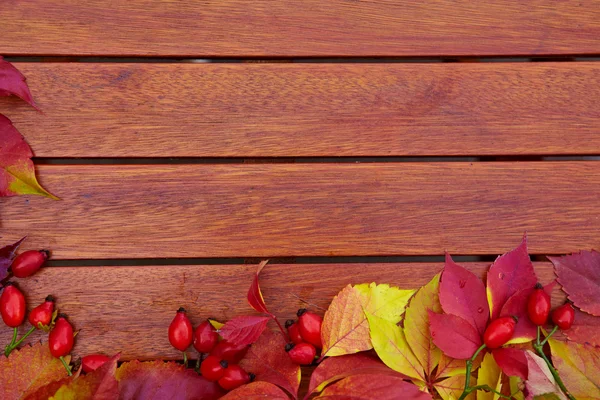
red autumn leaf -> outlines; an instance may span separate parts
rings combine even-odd
[[[23,137],[13,125],[9,119],[0,114],[0,197],[12,196],[26,194],[33,194],[46,196],[56,200],[57,198],[48,192],[39,185],[36,178],[34,165],[30,158],[34,156],[31,149]]]
[[[257,400],[261,399],[278,400],[289,400],[289,397],[277,386],[267,382],[252,382],[252,383],[244,385],[228,393],[220,399],[225,400]]]
[[[439,298],[442,308],[446,314],[452,314],[460,317],[469,322],[481,335],[484,333],[489,317],[489,308],[486,295],[486,290],[484,284],[476,275],[457,264],[453,260],[447,252],[444,269],[441,277],[439,293]]]
[[[518,376],[523,380],[527,380],[528,372],[527,359],[525,354],[525,350],[507,347],[505,348],[500,348],[492,350],[492,354],[496,362],[507,376]]]
[[[267,308],[262,295],[259,284],[259,275],[262,270],[268,262],[268,260],[263,260],[259,265],[252,283],[248,292],[247,297],[248,302],[252,308],[259,312],[265,313],[271,315]]]
[[[34,392],[30,394],[23,398],[23,400],[47,400],[57,392],[59,388],[65,385],[68,385],[75,379],[79,376],[80,371],[78,371],[72,375],[56,381],[51,382],[41,387]]]
[[[367,353],[358,353],[353,354],[327,358],[315,369],[311,375],[309,386],[305,399],[307,399],[315,392],[320,392],[328,385],[334,382],[353,375],[387,375],[399,377],[403,377],[402,375],[388,367],[377,358]]]
[[[137,360],[123,363],[117,370],[115,376],[119,383],[120,393],[119,400],[126,400],[140,399],[151,400],[173,399],[184,400],[210,400],[219,398],[224,394],[216,382],[210,382],[192,370],[184,368],[183,366],[173,362],[164,362],[159,360],[148,362],[141,362]]]
[[[416,385],[406,382],[402,378],[386,375],[380,375],[360,374],[348,377],[327,387],[317,399],[324,398],[328,400],[359,400],[367,399],[390,400],[428,400],[432,399],[431,395],[420,390]]]
[[[568,338],[570,340],[580,343],[588,343],[594,346],[600,346],[600,317],[594,316],[580,311],[579,309],[575,308],[575,316],[573,326],[568,330],[564,331],[564,333]]]
[[[521,290],[534,287],[537,281],[533,266],[528,254],[527,247],[527,238],[524,236],[521,244],[515,249],[497,258],[490,268],[487,275],[487,295],[492,320],[498,318],[505,302],[513,295]]]
[[[482,343],[481,336],[476,329],[468,322],[462,318],[449,314],[439,314],[429,311],[430,329],[434,344],[439,348],[447,355],[456,359],[470,359]]]
[[[4,60],[2,56],[0,56],[0,96],[7,96],[14,95],[20,98],[35,108],[39,110],[33,99],[27,84],[26,83],[26,78],[10,63]]]
[[[121,355],[117,354],[99,368],[92,372],[84,376],[80,376],[68,383],[63,385],[53,394],[53,398],[60,399],[95,400],[106,399],[106,400],[119,398],[119,385],[115,377],[115,373],[119,356]]]
[[[21,239],[13,244],[5,246],[0,249],[0,281],[4,280],[8,275],[8,269],[11,265],[13,260],[16,255],[17,250],[21,244],[26,238],[25,236]]]
[[[285,350],[286,341],[282,334],[268,330],[265,330],[258,340],[250,347],[244,359],[240,362],[240,366],[247,371],[256,374],[255,380],[275,384],[288,392],[296,399],[300,382],[301,374],[299,366],[293,363]]]
[[[591,251],[582,251],[578,253],[560,257],[548,257],[554,265],[558,281],[562,286],[564,291],[568,294],[568,298],[579,308],[583,311],[595,316],[600,316],[600,253],[593,250]]]
[[[222,338],[236,345],[243,346],[253,344],[261,335],[266,327],[267,323],[270,319],[269,317],[251,316],[240,316],[232,319],[225,323],[219,332]]]

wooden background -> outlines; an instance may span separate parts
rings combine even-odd
[[[0,53],[24,72],[43,115],[14,98],[0,98],[0,112],[11,118],[33,148],[40,182],[63,200],[28,197],[0,198],[0,240],[3,245],[29,234],[24,248],[48,248],[53,252],[51,266],[21,283],[32,306],[51,293],[80,330],[74,354],[123,351],[122,359],[177,358],[167,341],[166,328],[179,305],[188,308],[195,323],[206,317],[225,319],[251,311],[244,298],[258,259],[271,258],[262,280],[266,302],[285,321],[301,306],[324,307],[346,283],[389,282],[407,288],[422,285],[441,268],[442,254],[447,250],[480,275],[496,256],[517,246],[526,230],[542,282],[554,276],[543,256],[600,247],[600,163],[600,63],[600,1],[506,0],[359,1],[113,0],[48,0],[43,3],[5,0],[0,3]],[[0,342],[9,341],[10,331],[0,327]]]

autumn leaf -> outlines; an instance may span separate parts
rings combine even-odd
[[[309,398],[311,394],[321,392],[325,387],[333,382],[343,379],[349,376],[360,374],[365,375],[388,375],[402,377],[404,376],[390,369],[378,359],[366,353],[358,353],[354,354],[328,358],[321,362],[311,375],[309,386],[305,399]]]
[[[0,114],[0,197],[30,194],[41,195],[57,200],[58,198],[48,192],[40,186],[36,179],[34,165],[31,159],[33,156],[31,149],[23,137],[13,125],[9,119]]]
[[[214,330],[220,330],[225,324],[222,323],[213,319],[208,319],[209,323],[216,329]]]
[[[558,281],[562,286],[563,290],[568,294],[568,298],[579,308],[585,312],[595,316],[600,316],[600,253],[593,250],[591,251],[583,251],[573,254],[560,257],[548,257],[554,266]]]
[[[0,96],[7,96],[14,95],[20,98],[38,110],[39,110],[38,106],[36,105],[26,82],[26,78],[10,63],[5,60],[0,55]]]
[[[278,400],[289,400],[289,397],[277,386],[267,382],[252,382],[252,383],[244,385],[226,394],[225,396],[221,397],[221,400],[257,400],[261,399]]]
[[[521,290],[534,287],[537,282],[535,272],[527,251],[527,238],[524,236],[521,244],[515,249],[497,258],[490,268],[487,274],[487,296],[490,309],[490,314],[492,319],[498,318],[505,302],[513,295]]]
[[[575,317],[573,325],[569,330],[562,332],[571,340],[580,343],[588,343],[594,346],[600,346],[600,318],[580,311],[579,309],[575,308]]]
[[[28,345],[18,350],[14,350],[9,357],[0,356],[0,399],[18,399],[29,395],[48,383],[58,380],[67,376],[66,371],[60,360],[53,357],[50,352],[47,344],[43,344],[38,342],[32,346]],[[70,356],[65,356],[65,362],[70,363]]]
[[[498,392],[501,392],[502,386],[502,371],[494,359],[491,353],[486,353],[479,369],[477,381],[477,385],[487,385]],[[477,390],[477,400],[496,400],[500,397],[492,392],[486,392],[482,390]]]
[[[237,345],[242,346],[249,345],[255,342],[261,335],[266,327],[267,323],[270,319],[269,317],[251,316],[239,316],[228,321],[223,325],[219,331],[220,336],[225,340]]]
[[[560,341],[550,338],[548,341],[552,355],[552,361],[566,387],[573,396],[579,400],[596,399],[600,399],[600,348],[594,347],[590,345],[571,342]]]
[[[464,375],[466,372],[466,361],[452,358],[442,353],[440,359],[436,372],[435,377],[436,379],[454,376],[457,375]],[[472,370],[478,369],[481,358],[480,354],[473,363],[473,367]]]
[[[269,382],[278,386],[290,393],[296,399],[301,377],[301,370],[299,365],[293,363],[285,350],[286,340],[280,333],[265,330],[258,340],[250,347],[244,359],[240,362],[240,366],[246,371],[254,373],[257,381]]]
[[[441,349],[447,355],[456,359],[470,359],[482,343],[482,339],[475,327],[465,320],[457,316],[449,314],[439,314],[429,311],[430,327],[430,331],[435,345]]]
[[[120,356],[117,354],[99,368],[84,376],[80,376],[69,383],[60,387],[53,396],[48,399],[53,400],[69,400],[73,399],[82,400],[107,400],[119,398],[119,386],[115,377],[117,362]]]
[[[409,300],[414,294],[416,290],[403,290],[396,287],[385,284],[366,283],[353,286],[362,297],[362,303],[364,308],[371,313],[392,322],[399,323],[405,311],[406,306]],[[365,319],[364,323],[366,326],[367,322]]]
[[[566,400],[566,398],[556,383],[545,361],[530,351],[526,351],[525,354],[528,366],[528,379],[526,382],[526,388],[531,396],[538,396],[548,394],[553,394],[562,400]]]
[[[147,362],[136,361],[124,362],[117,370],[115,376],[119,383],[120,395],[119,400],[132,400],[136,399],[153,400],[171,399],[175,398],[179,400],[209,400],[221,398],[223,392],[216,382],[210,382],[193,371],[173,362],[164,362],[159,360]]]
[[[259,312],[265,313],[271,315],[266,306],[259,284],[259,275],[262,270],[267,264],[269,260],[263,260],[258,266],[253,281],[247,294],[247,298],[248,302],[252,308]]]
[[[0,248],[0,281],[4,280],[8,275],[8,269],[11,265],[15,256],[16,256],[16,252],[19,247],[26,238],[24,237],[15,243]]]
[[[338,399],[351,400],[377,399],[380,400],[421,400],[432,399],[430,394],[420,391],[417,386],[407,382],[400,378],[387,375],[353,375],[335,383],[327,387],[317,399],[323,398],[330,400]]]
[[[455,263],[447,252],[444,269],[441,277],[439,293],[439,298],[442,308],[446,314],[451,314],[460,317],[468,322],[482,335],[485,330],[489,317],[489,308],[486,295],[486,289],[482,281],[476,275]]]
[[[426,381],[423,369],[409,346],[402,328],[394,323],[366,312],[368,320],[372,344],[380,359],[390,368],[408,377],[423,381]]]
[[[455,400],[459,398],[462,393],[464,389],[465,383],[465,375],[456,375],[435,383],[434,387],[440,396],[444,400]],[[471,392],[466,398],[466,400],[474,400],[476,396],[476,392]],[[471,377],[470,385],[476,385],[476,379],[473,377]]]
[[[508,347],[494,349],[492,353],[495,360],[505,374],[509,376],[517,376],[523,380],[527,380],[528,373],[527,364],[527,359],[525,355],[525,351],[521,349]]]
[[[516,376],[510,376],[509,379],[510,392],[512,396],[515,400],[525,400],[525,396],[523,392],[525,385],[523,381],[520,377]]]
[[[79,377],[81,371],[76,371],[72,376],[68,376],[57,381],[51,382],[39,388],[34,392],[27,395],[27,396],[21,399],[25,400],[47,400],[59,390],[63,386],[68,385],[75,379]]]

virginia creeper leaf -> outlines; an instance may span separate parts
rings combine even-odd
[[[521,349],[508,347],[494,349],[492,353],[495,360],[505,374],[509,376],[516,376],[523,380],[527,380],[527,359],[525,355],[525,351]]]
[[[29,194],[42,195],[56,200],[58,198],[51,194],[41,187],[36,178],[34,165],[30,158],[34,156],[31,149],[23,137],[13,125],[9,119],[0,114],[0,197]]]
[[[4,280],[8,275],[8,269],[11,265],[13,260],[16,255],[17,250],[21,244],[27,237],[24,237],[15,243],[0,248],[0,281]]]
[[[428,309],[438,313],[442,312],[441,306],[438,295],[440,274],[437,274],[429,283],[419,289],[407,307],[404,322],[404,332],[408,343],[414,354],[425,371],[427,375],[431,374],[433,370],[439,363],[441,355],[441,351],[434,345],[433,340],[430,334]]]
[[[358,353],[343,356],[327,358],[315,369],[311,375],[308,391],[305,399],[309,398],[311,394],[321,392],[325,387],[333,382],[343,379],[349,376],[360,374],[364,375],[368,374],[373,375],[386,375],[402,377],[402,375],[390,369],[377,358],[365,353]]]
[[[417,386],[407,382],[401,378],[387,375],[353,375],[335,383],[327,387],[317,399],[323,398],[329,400],[362,400],[367,399],[390,400],[421,400],[432,399],[430,394],[420,391]]]
[[[528,369],[528,379],[526,382],[526,387],[530,396],[533,397],[548,394],[555,394],[560,400],[565,400],[566,398],[556,383],[549,369],[544,360],[530,351],[526,351],[525,355],[527,359]]]
[[[423,369],[410,347],[403,332],[402,328],[394,323],[366,312],[368,320],[372,344],[380,359],[390,368],[408,377],[423,381],[426,381]]]
[[[60,360],[53,357],[50,352],[47,343],[43,344],[38,342],[32,346],[28,345],[18,350],[13,351],[8,358],[2,355],[0,357],[0,399],[18,399],[29,395],[48,383],[58,380],[67,376],[66,371]],[[70,363],[70,356],[66,356],[65,360]]]
[[[240,362],[240,366],[247,371],[256,374],[255,380],[272,383],[280,387],[288,392],[296,399],[301,377],[301,371],[299,366],[293,363],[288,355],[285,351],[286,340],[280,332],[273,332],[269,330],[265,330],[259,338],[249,349],[244,359]]]
[[[76,371],[72,376],[68,376],[59,380],[51,382],[39,388],[34,392],[27,395],[27,396],[21,399],[25,400],[47,400],[59,390],[63,386],[68,385],[75,379],[79,377],[81,371]]]
[[[364,308],[371,313],[392,322],[399,323],[405,311],[406,306],[409,300],[414,294],[416,290],[403,290],[396,287],[385,284],[366,283],[353,286],[362,297],[362,303]],[[364,324],[367,325],[368,323],[365,319]]]
[[[448,378],[435,383],[434,386],[435,389],[443,400],[455,400],[459,398],[462,393],[464,389],[465,383],[465,375],[456,375]],[[474,400],[476,396],[476,392],[471,392],[466,398],[466,400]],[[471,377],[470,385],[476,385],[476,377]]]
[[[115,377],[115,373],[119,356],[121,355],[117,354],[96,370],[84,376],[80,376],[69,383],[60,387],[49,400],[68,400],[72,399],[83,400],[110,400],[119,398],[119,386]]]
[[[494,360],[494,358],[491,353],[486,353],[479,369],[477,381],[477,385],[487,385],[496,391],[501,392],[502,386],[502,371],[498,365]],[[500,397],[492,392],[486,392],[482,390],[477,390],[477,400],[496,400]]]
[[[262,295],[259,284],[259,275],[263,268],[265,267],[269,260],[263,260],[258,266],[253,281],[247,294],[247,298],[248,302],[252,308],[259,312],[265,313],[271,315],[267,308]]]
[[[457,375],[464,375],[466,372],[466,361],[452,358],[442,353],[440,359],[436,373],[436,379],[454,376]],[[482,358],[479,355],[473,364],[473,370],[479,367],[479,360]]]
[[[226,395],[220,398],[223,400],[257,400],[261,399],[276,400],[289,400],[289,397],[277,386],[267,382],[253,382],[242,386],[226,394]]]
[[[26,78],[10,63],[5,60],[0,55],[0,96],[7,96],[14,95],[20,98],[35,108],[39,110],[38,106],[36,105],[26,82]]]
[[[262,334],[266,327],[267,323],[270,319],[269,317],[253,316],[239,316],[228,321],[220,328],[219,333],[222,338],[234,344],[241,346],[249,345],[255,342]]]
[[[498,318],[504,304],[512,295],[521,290],[534,287],[537,281],[533,266],[527,251],[527,238],[524,236],[521,244],[515,249],[497,258],[490,268],[487,275],[487,296],[490,309],[490,314],[492,319]]]
[[[485,330],[489,317],[489,308],[487,300],[485,287],[481,279],[471,272],[460,266],[453,261],[450,255],[446,252],[446,257],[445,264],[440,283],[439,298],[442,308],[446,314],[452,314],[460,317],[468,322],[482,335]]]
[[[550,346],[552,355],[552,361],[566,387],[573,396],[579,400],[591,400],[600,398],[600,348],[585,344],[581,344],[556,340],[550,338],[548,342]]]
[[[219,398],[224,394],[216,382],[210,382],[192,370],[186,369],[181,365],[173,362],[164,362],[159,360],[148,362],[141,362],[136,360],[123,363],[117,370],[115,375],[119,385],[120,394],[119,400],[128,400],[140,399],[149,400],[164,400],[168,399],[187,400],[210,400]]]
[[[591,251],[583,251],[573,254],[560,257],[548,257],[554,265],[558,280],[567,294],[569,299],[579,308],[583,311],[595,316],[600,316],[600,253],[593,250]]]
[[[482,343],[482,339],[475,327],[465,320],[457,316],[449,314],[439,314],[429,311],[430,327],[430,331],[435,345],[441,349],[445,354],[453,358],[460,359],[470,359]]]
[[[569,330],[563,332],[569,339],[579,343],[588,343],[594,346],[600,346],[600,317],[594,316],[580,311],[579,309],[575,308],[575,317],[573,325]]]

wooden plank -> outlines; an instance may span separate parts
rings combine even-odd
[[[90,55],[198,57],[278,56],[285,57],[310,56],[389,56],[590,54],[600,52],[600,2],[596,0],[583,0],[575,2],[559,2],[552,0],[537,0],[533,2],[516,2],[508,0],[431,0],[423,3],[410,0],[359,1],[333,0],[278,1],[266,0],[251,1],[237,0],[204,1],[198,0],[118,0],[107,3],[103,0],[46,0],[42,8],[35,2],[4,0],[0,8],[3,30],[0,39],[0,55]]]
[[[41,184],[64,200],[55,201],[33,196],[1,199],[2,240],[9,242],[28,234],[30,246],[51,249],[57,259],[196,257],[348,256],[367,255],[418,255],[443,254],[445,249],[454,254],[500,254],[517,246],[524,231],[529,233],[531,253],[540,254],[564,253],[600,246],[597,229],[600,218],[600,162],[537,162],[333,164],[113,165],[40,166],[39,173]]]
[[[482,155],[561,154],[600,154],[600,132],[597,122],[600,118],[600,64],[590,63],[413,64],[112,64],[19,63],[44,114],[37,113],[14,99],[0,100],[0,111],[9,116],[26,137],[38,157],[252,157]]]
[[[17,281],[26,294],[31,309],[49,294],[56,295],[59,309],[68,314],[77,329],[81,330],[77,337],[74,355],[79,356],[99,352],[110,354],[122,351],[122,359],[181,358],[180,353],[170,347],[167,336],[167,327],[179,306],[185,306],[194,325],[209,317],[225,320],[235,316],[255,313],[246,302],[246,294],[256,269],[255,265],[200,265],[194,266],[84,267],[56,267],[46,268],[31,278]],[[427,283],[442,268],[442,264],[419,263],[415,264],[380,264],[268,265],[261,275],[261,286],[268,308],[283,321],[294,317],[297,309],[308,306],[322,313],[336,293],[349,283],[377,282],[394,284],[404,288],[416,288]],[[535,267],[541,282],[549,282],[554,278],[551,263],[538,263]],[[464,264],[480,276],[484,276],[488,263]],[[2,325],[0,329],[0,343],[9,343],[12,331]],[[556,289],[554,299],[557,304],[565,300]],[[32,340],[45,336],[39,333]],[[25,326],[20,328],[24,332],[29,328]]]

